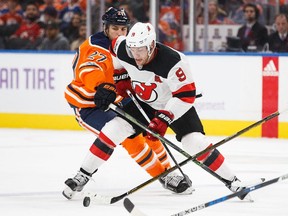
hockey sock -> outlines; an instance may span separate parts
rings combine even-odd
[[[85,170],[87,172],[91,174],[93,174],[103,163],[109,159],[115,149],[111,148],[104,143],[99,139],[97,138],[92,145],[89,150],[82,164],[81,168]]]
[[[167,169],[169,169],[171,167],[167,153],[163,145],[159,140],[155,141],[150,140],[145,137],[145,139],[146,143],[150,146],[157,155],[158,158],[163,166]]]
[[[223,155],[216,149],[213,150],[208,152],[201,155],[197,158],[197,160],[205,165],[210,169],[215,172],[223,178],[229,180],[233,179],[235,175],[232,172],[228,167],[225,162],[225,159]],[[183,145],[183,148],[191,155],[193,155],[207,148],[212,145],[208,139],[204,135],[200,133],[194,132],[183,137],[181,141]]]
[[[165,171],[165,168],[161,163],[157,157],[154,151],[146,144],[145,140],[142,135],[138,135],[138,136],[132,139],[128,139],[128,137],[123,143],[122,141],[122,145],[127,151],[132,158],[153,177],[154,177],[160,174]]]

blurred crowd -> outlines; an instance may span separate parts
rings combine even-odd
[[[0,49],[19,49],[42,50],[66,50],[75,49],[86,37],[86,22],[85,20],[86,0],[71,0],[67,1],[57,0],[47,0],[41,1],[37,0],[31,1],[9,0],[0,0]]]
[[[19,49],[42,50],[75,50],[84,41],[87,36],[86,17],[86,0],[0,0],[0,49]],[[274,33],[282,29],[283,35],[287,35],[288,27],[287,15],[288,13],[288,0],[208,0],[208,25],[241,25],[244,29],[244,33],[248,22],[250,30],[256,21],[261,26],[274,26]],[[182,26],[188,24],[189,16],[189,0],[159,0],[159,20],[158,24],[159,34],[159,41],[180,51],[184,50],[182,31]],[[105,0],[105,9],[111,6],[125,9],[130,17],[132,25],[138,21],[145,22],[149,21],[149,0]],[[92,21],[91,32],[95,33],[101,29],[99,18],[101,17],[100,10],[100,0],[91,0],[91,19]],[[204,10],[205,0],[195,0],[195,20],[196,24],[200,25],[204,24]],[[256,6],[254,20],[250,21],[244,6],[248,4],[252,4]],[[269,39],[270,35],[262,34],[264,43],[269,43]],[[288,52],[288,37],[286,38],[281,46],[287,47],[284,51]],[[236,35],[243,41],[247,36]],[[258,41],[258,39],[252,38],[252,45]],[[250,36],[255,36],[251,30]],[[278,2],[280,7],[275,7]],[[264,47],[262,41],[260,46]],[[282,37],[279,32],[279,38]],[[248,49],[244,47],[242,50]]]
[[[263,25],[273,25],[275,17],[277,13],[284,13],[288,14],[288,0],[208,0],[209,20],[209,24],[245,24],[244,7],[247,4],[255,4],[259,11],[259,16],[258,21]],[[203,23],[203,16],[204,0],[196,0],[197,10],[197,23],[199,24]],[[278,1],[279,3],[279,7],[280,8],[276,7]]]

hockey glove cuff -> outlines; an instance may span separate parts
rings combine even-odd
[[[164,110],[160,110],[156,112],[155,116],[151,121],[148,126],[149,129],[157,133],[162,136],[164,136],[166,132],[168,127],[172,122],[174,118],[173,112],[172,114],[171,112]],[[153,141],[155,141],[158,139],[149,133],[147,133],[147,138]]]
[[[116,97],[116,88],[113,84],[107,83],[102,83],[97,87],[96,92],[94,96],[94,102],[96,106],[97,107],[102,110],[105,111],[107,110],[109,105],[115,101]]]

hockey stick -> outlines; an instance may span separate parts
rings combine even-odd
[[[159,178],[177,169],[177,166],[173,166],[173,167],[167,170],[161,174],[149,179],[141,184],[118,196],[113,197],[103,196],[96,194],[86,196],[83,201],[83,205],[86,207],[90,206],[91,199],[106,204],[112,204],[137,191],[155,181]],[[196,160],[196,158],[205,153],[212,150],[241,135],[255,127],[274,118],[282,113],[287,111],[288,110],[283,110],[285,111],[279,112],[280,111],[275,112],[260,120],[233,134],[232,135],[225,138],[213,145],[194,155],[179,163],[179,166],[182,166],[186,164],[191,160]],[[120,114],[125,116],[127,114],[119,108],[113,104],[110,104],[109,107],[116,111]],[[153,133],[156,134],[156,133],[150,130],[152,134]],[[162,138],[166,140],[164,137]]]
[[[244,189],[235,193],[232,193],[208,202],[201,204],[185,210],[179,212],[171,215],[172,216],[181,216],[189,214],[212,206],[228,200],[233,198],[237,196],[240,196],[246,193],[248,193],[278,182],[288,179],[288,174],[286,174],[279,177],[251,186]],[[124,206],[131,215],[144,216],[146,215],[138,209],[134,204],[132,201],[127,198],[125,198],[124,203],[123,201]],[[136,213],[138,214],[133,214]]]
[[[252,128],[265,122],[279,115],[280,113],[281,112],[276,112],[271,114],[265,118],[253,124],[231,136],[226,138],[223,140],[207,148],[205,152],[202,151],[198,153],[192,157],[192,156],[169,140],[155,132],[146,127],[147,126],[143,124],[132,116],[122,110],[115,105],[110,103],[109,108],[113,110],[119,114],[132,122],[143,129],[144,130],[160,140],[163,144],[163,142],[167,144],[179,152],[190,160],[191,160],[197,165],[222,182],[226,185],[228,183],[222,177],[208,168],[208,167],[197,160],[195,159],[197,158],[203,154],[212,150],[216,148],[226,142],[244,133]],[[245,197],[241,198],[240,197],[238,198],[242,199]]]
[[[151,130],[142,123],[136,119],[132,116],[122,110],[115,105],[110,103],[109,108],[121,115],[128,120],[129,120],[135,124],[140,127],[147,132],[151,134],[155,137],[159,139],[162,143],[166,143],[167,144],[174,149],[179,152],[190,160],[193,160],[196,164],[215,177],[221,181],[225,184],[227,183],[223,178],[216,173],[209,169],[208,167],[196,160],[196,158],[205,153],[215,148],[212,146],[213,148],[207,148],[207,151],[203,152],[202,151],[196,154],[194,158],[193,156],[194,159],[192,159],[192,156],[182,149],[173,143],[169,140],[155,132]],[[177,167],[179,166],[180,167],[178,163],[176,165]]]
[[[225,184],[227,184],[227,183],[221,176],[209,169],[206,165],[201,163],[197,161],[193,161],[210,174],[212,175]],[[127,89],[126,91],[129,96],[142,114],[149,123],[150,121],[150,119],[149,118],[138,102],[130,91]],[[185,174],[184,173],[174,157],[169,149],[165,143],[166,142],[162,142],[163,145],[171,157],[175,164],[177,166],[184,178],[186,178]],[[179,150],[180,148],[174,144],[172,143],[169,145],[177,151],[181,153],[188,158],[192,156],[183,150],[181,149],[182,151]],[[203,95],[201,94],[198,96],[200,97]],[[188,180],[187,182],[189,182]]]
[[[176,160],[167,146],[164,142],[161,142],[170,156],[174,163],[177,167],[183,176],[186,180],[190,187],[192,185],[191,181],[188,178],[184,173],[183,171]],[[150,119],[136,99],[132,93],[127,89],[126,91],[128,95],[136,106],[141,113],[149,124],[150,120]]]
[[[266,181],[262,183],[257,184],[246,188],[242,190],[235,193],[230,194],[211,201],[207,202],[191,208],[185,210],[172,215],[170,216],[180,216],[195,212],[196,211],[201,210],[205,208],[210,207],[212,206],[228,200],[237,196],[240,196],[246,193],[252,192],[253,191],[267,186],[284,180],[288,179],[288,174],[286,174],[279,177]]]
[[[123,202],[123,204],[125,208],[131,215],[136,216],[146,216],[146,214],[145,214],[137,208],[135,207],[134,202],[133,204],[129,198],[125,198]]]

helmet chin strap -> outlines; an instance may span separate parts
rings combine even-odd
[[[155,47],[155,43],[152,49],[150,49],[150,46],[148,52],[148,57],[146,63],[147,63],[151,60],[151,56],[152,58],[156,45]],[[153,40],[153,42],[154,42],[154,41]]]

